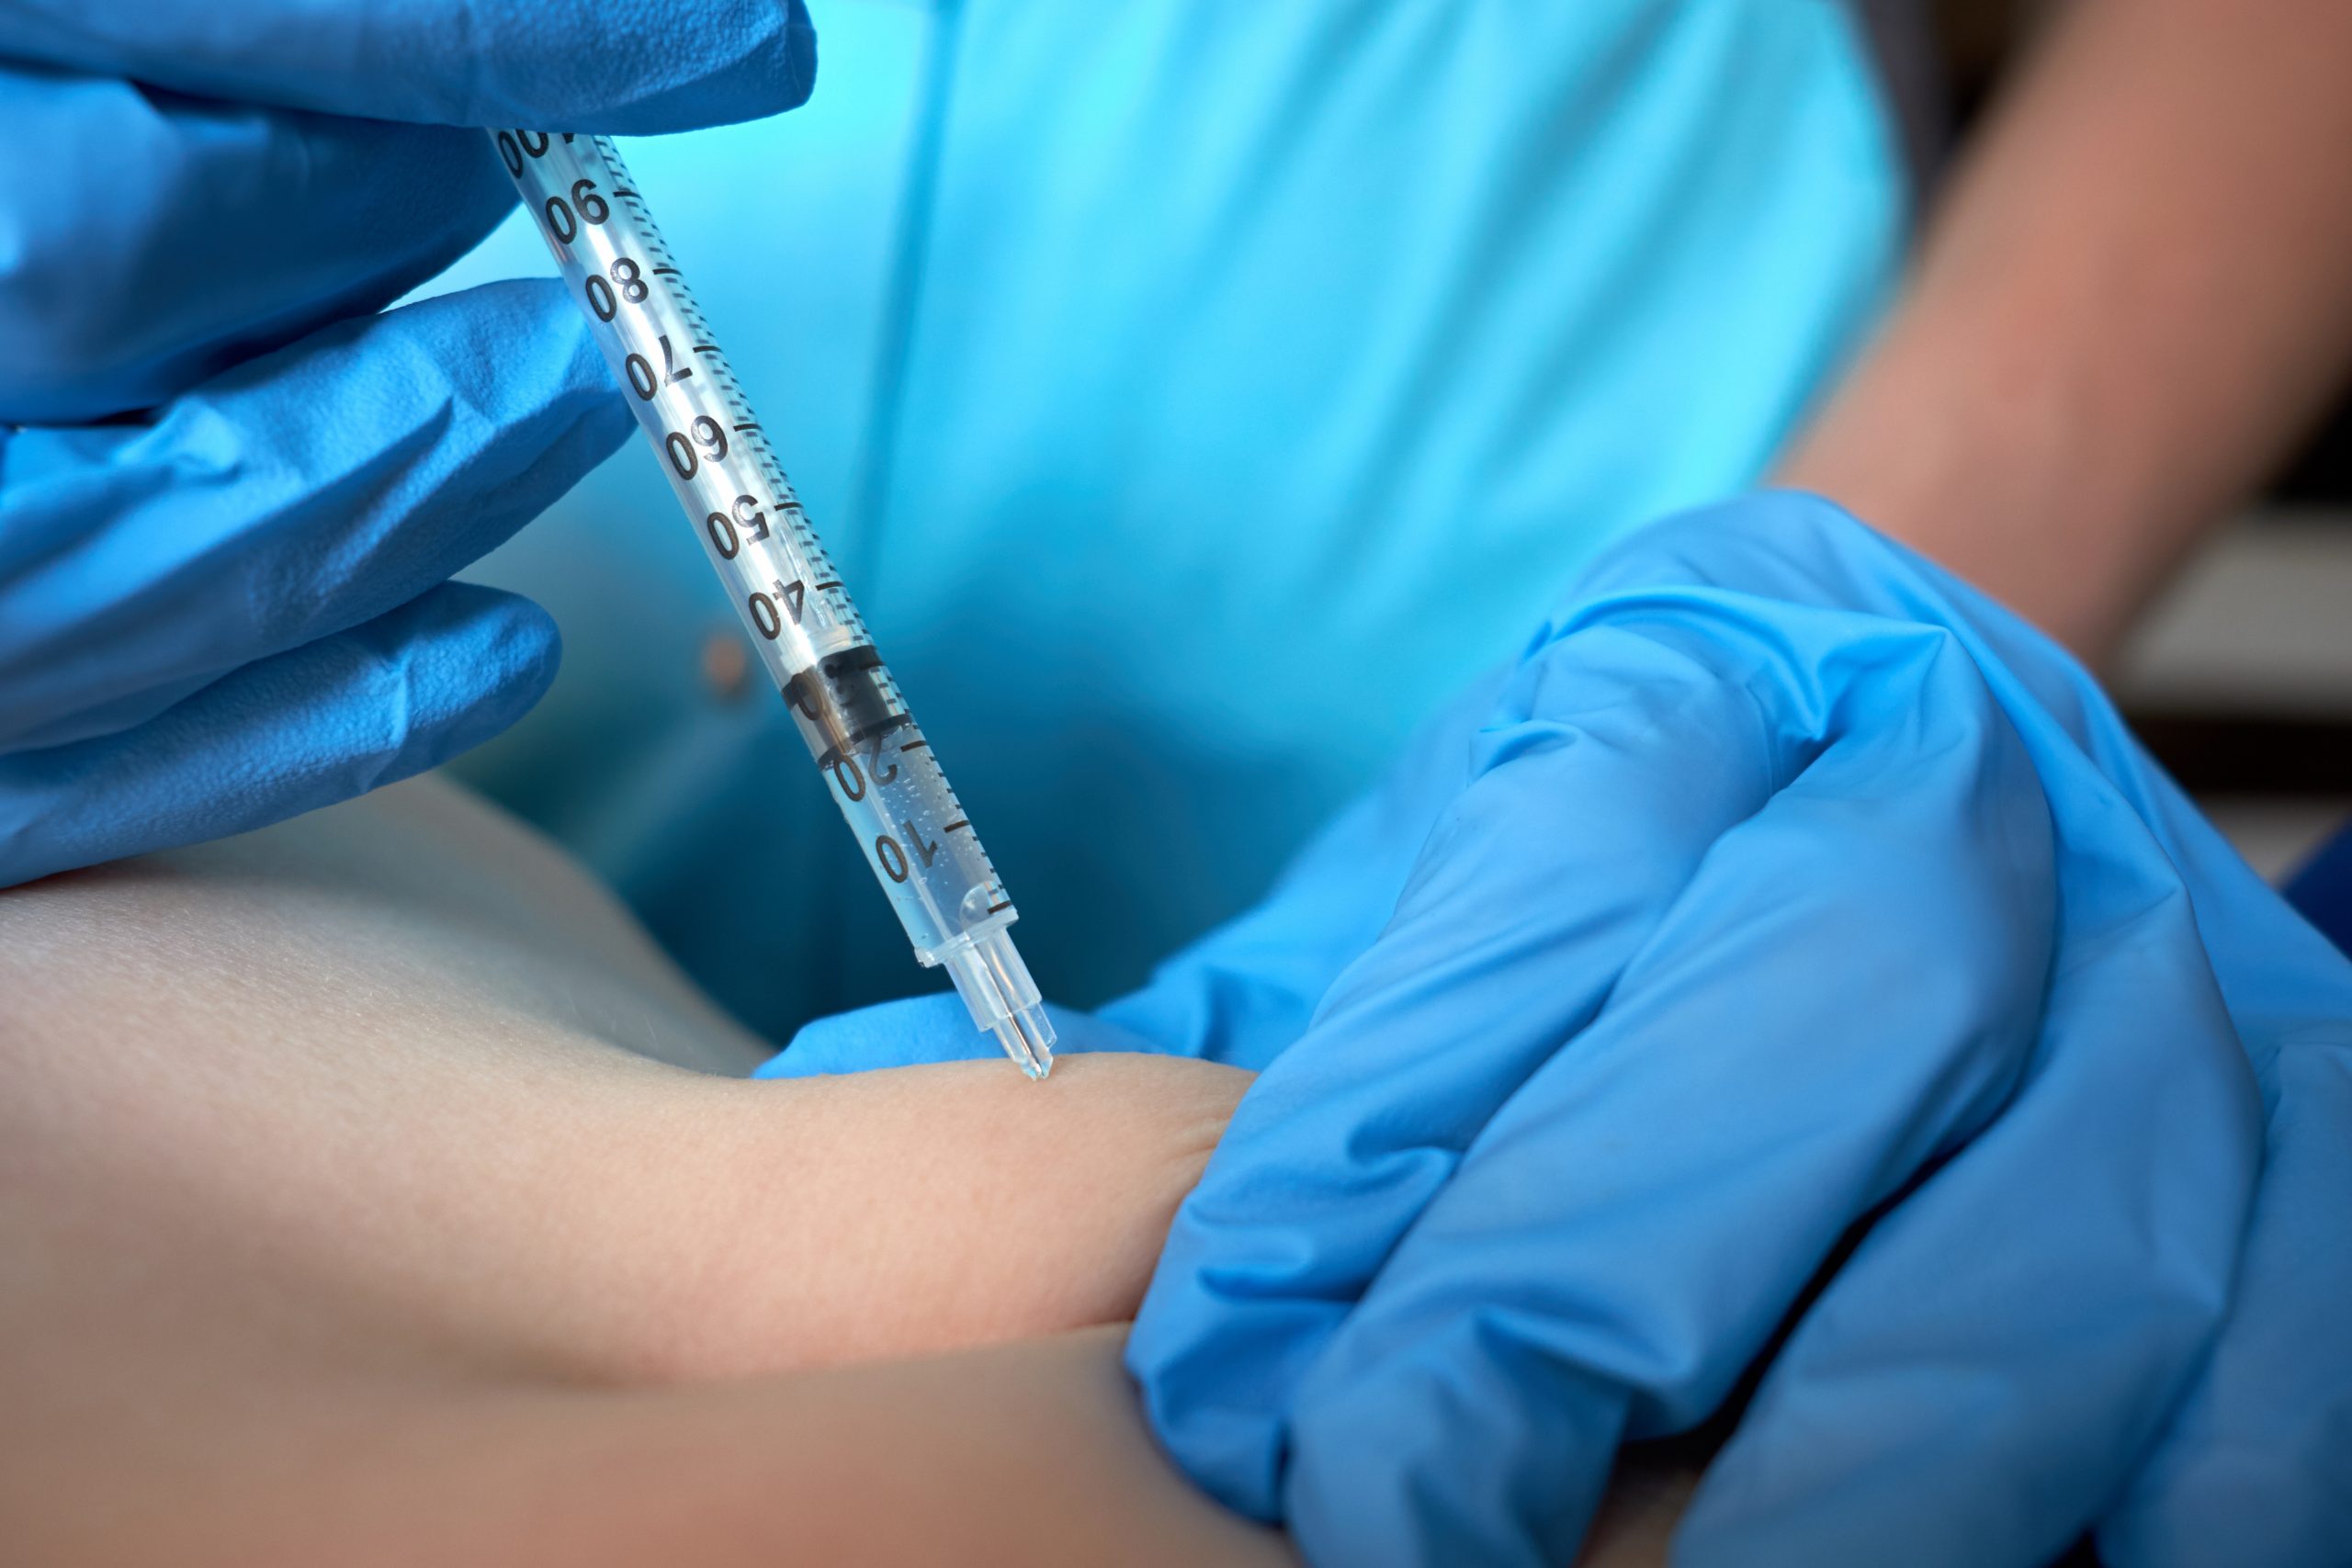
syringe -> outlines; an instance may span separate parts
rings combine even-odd
[[[923,964],[944,966],[977,1022],[1034,1079],[1049,1072],[1054,1032],[1008,930],[1017,913],[807,518],[762,429],[609,138],[500,129],[491,136],[700,539]]]

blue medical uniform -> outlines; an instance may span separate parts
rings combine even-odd
[[[1018,937],[1049,997],[1084,1006],[1136,983],[1152,959],[1251,900],[1306,832],[1370,776],[1434,704],[1517,644],[1588,556],[1626,528],[1750,483],[1886,299],[1907,212],[1904,158],[1857,16],[1833,0],[1286,0],[1276,6],[1185,0],[836,0],[817,6],[820,76],[809,107],[769,123],[627,144],[625,152],[1023,916]],[[690,970],[752,1024],[780,1037],[809,1016],[928,987],[775,695],[723,678],[734,618],[647,454],[633,445],[475,574],[539,598],[564,629],[565,671],[539,709],[462,771],[605,874]],[[537,239],[517,220],[445,282],[548,270]]]

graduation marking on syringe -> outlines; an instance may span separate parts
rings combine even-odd
[[[1053,1031],[1009,930],[1018,915],[936,761],[901,765],[885,754],[894,747],[903,755],[926,747],[897,682],[882,661],[710,326],[608,137],[501,130],[489,134],[612,369],[695,534],[852,830],[922,964],[945,967],[973,1016],[1033,1077],[1050,1067]],[[673,361],[675,344],[688,344],[693,367]],[[945,820],[935,841],[919,825]]]

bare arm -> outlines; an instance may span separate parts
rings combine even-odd
[[[2095,661],[2107,654],[2188,547],[2256,480],[2312,417],[2352,351],[2352,6],[2338,0],[2078,0],[2044,42],[1973,150],[1930,226],[1914,277],[1883,335],[1785,461],[1781,480],[1824,493],[1973,581]]]
[[[1108,1342],[1046,1355],[1035,1385],[997,1359],[886,1371],[876,1361],[1121,1321],[1134,1310],[1170,1215],[1215,1144],[1247,1075],[1205,1064],[1135,1056],[1072,1059],[1040,1087],[991,1062],[789,1084],[749,1083],[656,1060],[739,1066],[763,1049],[701,1003],[596,890],[545,846],[457,794],[419,783],[239,840],[68,876],[0,894],[0,1561],[125,1562],[775,1561],[778,1543],[870,1538],[917,1562],[972,1561],[955,1542],[1024,1542],[1035,1561],[1105,1561],[1084,1548],[1131,1507],[1169,1534],[1122,1561],[1249,1560],[1279,1548],[1192,1493],[1151,1450]],[[1057,1511],[1000,1502],[1050,1474]],[[862,1381],[813,1371],[863,1362]]]
[[[146,1386],[140,1396],[169,1431],[117,1419],[100,1466],[65,1472],[45,1447],[0,1483],[0,1540],[13,1562],[291,1568],[325,1562],[362,1568],[428,1562],[459,1568],[636,1568],[646,1563],[930,1565],[1276,1564],[1294,1561],[1277,1535],[1232,1517],[1193,1490],[1154,1450],[1118,1361],[1119,1330],[1102,1329],[959,1353],[776,1377],[613,1391],[460,1374],[275,1378],[249,1408]]]
[[[1133,1056],[1070,1057],[1040,1087],[993,1061],[764,1085],[669,1065],[741,1066],[765,1048],[707,1008],[603,894],[551,849],[458,793],[417,782],[250,836],[0,894],[0,1560],[138,1564],[775,1562],[1283,1563],[1287,1548],[1197,1494],[1153,1447],[1118,1360],[1120,1323],[1136,1307],[1172,1209],[1195,1179],[1248,1077],[1205,1063]],[[1587,1561],[1656,1562],[1694,1478],[1672,1465],[1623,1478]]]
[[[773,1371],[1114,1322],[1133,1310],[1169,1218],[1215,1143],[1248,1075],[1203,1063],[1144,1057],[1075,1059],[1041,1086],[994,1062],[785,1084],[751,1083],[646,1059],[642,1049],[696,1063],[755,1061],[763,1050],[699,1001],[567,861],[457,792],[417,784],[238,840],[50,880],[0,897],[0,1246],[58,1258],[53,1273],[0,1271],[0,1303],[75,1318],[69,1293],[168,1325],[172,1303],[72,1266],[95,1231],[220,1298],[323,1298],[380,1316],[387,1332],[588,1382],[636,1382]]]

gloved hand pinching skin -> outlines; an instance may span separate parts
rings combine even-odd
[[[1624,1441],[1686,1430],[1716,1411],[1768,1348],[1771,1359],[1679,1532],[1678,1562],[2040,1564],[2089,1529],[2119,1565],[2352,1562],[2352,965],[2252,873],[2139,749],[2099,689],[2064,652],[1979,594],[1821,501],[1780,493],[1661,522],[1600,559],[1517,662],[1436,724],[1385,786],[1327,829],[1261,906],[1172,959],[1144,990],[1069,1028],[1071,1047],[1175,1050],[1264,1068],[1174,1229],[1128,1348],[1156,1431],[1177,1461],[1229,1506],[1285,1524],[1317,1564],[1567,1562]],[[850,1065],[857,1024],[812,1027],[781,1061],[787,1071]]]
[[[718,0],[687,24],[652,6],[567,0],[432,0],[395,6],[298,0],[154,4],[148,0],[45,0],[0,11],[0,97],[11,131],[0,149],[0,884],[266,824],[422,770],[504,728],[552,679],[559,646],[548,617],[523,599],[446,581],[554,501],[626,438],[630,420],[576,313],[553,281],[496,285],[376,314],[480,241],[514,201],[481,125],[645,132],[741,119],[797,106],[813,80],[814,39],[798,0]]]

